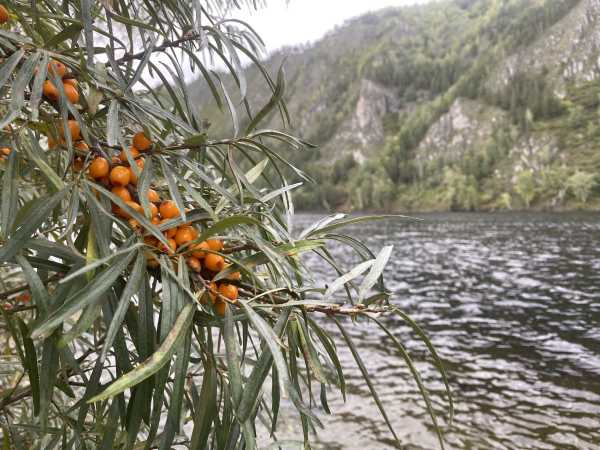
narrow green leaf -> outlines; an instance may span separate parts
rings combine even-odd
[[[11,110],[20,112],[24,105],[25,101],[25,91],[29,83],[33,76],[35,68],[42,54],[38,51],[32,55],[22,64],[21,68],[17,74],[11,88]]]
[[[38,70],[35,76],[31,92],[30,102],[29,103],[31,111],[31,120],[34,122],[38,121],[39,115],[39,106],[43,93],[43,84],[46,79],[47,73],[47,66],[49,58],[47,52],[43,52],[42,57],[39,63],[37,68]]]
[[[173,171],[163,158],[160,158],[160,164],[164,175],[167,181],[169,187],[169,191],[179,210],[181,216],[184,221],[186,220],[185,204],[179,190],[178,182]]]
[[[120,132],[119,113],[119,104],[118,100],[114,99],[110,102],[107,119],[107,141],[110,146],[114,146],[119,145]]]
[[[211,429],[211,425],[215,417],[214,411],[218,410],[217,403],[217,374],[211,359],[208,359],[204,368],[203,383],[198,402],[195,406],[194,426],[190,444],[190,450],[205,450],[208,441]]]
[[[49,334],[75,313],[89,305],[94,304],[103,297],[106,292],[110,289],[121,274],[129,264],[136,252],[132,252],[118,260],[114,265],[110,266],[94,277],[90,283],[67,298],[63,304],[49,315],[32,333],[32,338],[36,339]]]
[[[230,387],[232,394],[232,401],[235,409],[239,404],[243,389],[243,384],[241,371],[240,367],[241,361],[239,354],[239,349],[237,337],[234,328],[233,315],[230,308],[227,309],[225,314],[223,330]]]
[[[90,70],[93,66],[95,52],[94,51],[94,41],[93,24],[92,13],[93,9],[92,0],[81,0],[81,22],[83,22],[87,61],[87,66]]]
[[[400,441],[394,430],[387,414],[371,380],[371,378],[360,356],[360,354],[356,348],[352,339],[338,320],[334,317],[332,317],[339,330],[341,331],[342,335],[356,362],[362,375],[377,406],[389,429],[397,443],[401,445]]]
[[[53,188],[57,191],[64,189],[65,185],[60,177],[48,163],[43,155],[43,152],[39,145],[39,141],[35,136],[31,130],[28,130],[28,134],[31,145],[24,145],[21,147],[35,166],[37,166]]]
[[[23,321],[19,318],[16,319],[20,330],[23,342],[24,353],[26,364],[26,368],[30,383],[34,409],[34,415],[38,417],[40,410],[40,384],[38,368],[37,354],[35,346],[32,340],[29,336],[29,330]]]
[[[396,337],[376,318],[367,314],[364,315],[376,323],[392,341],[400,353],[402,357],[408,366],[415,381],[424,400],[439,441],[441,449],[444,449],[443,434],[437,422],[437,419],[427,390],[422,381],[418,371],[414,365],[410,356],[404,347]]]
[[[0,212],[0,236],[4,238],[8,235],[14,220],[14,212],[17,208],[18,198],[18,194],[17,183],[18,179],[16,170],[18,159],[18,152],[12,151],[8,158],[8,163],[2,179],[1,207]]]
[[[351,225],[355,225],[364,222],[379,220],[383,220],[399,218],[418,220],[408,216],[396,215],[374,215],[372,216],[367,216],[353,217],[348,219],[335,221],[336,222],[326,226],[322,226],[306,234],[302,237],[308,237],[312,236],[323,235],[342,227],[345,227]]]
[[[69,282],[75,278],[79,277],[95,269],[108,264],[111,260],[119,256],[130,253],[139,248],[145,245],[141,243],[137,243],[135,244],[115,251],[103,258],[94,260],[93,262],[87,264],[83,267],[71,273],[67,276],[62,279],[58,282],[63,284]]]
[[[5,245],[0,250],[0,262],[4,262],[10,260],[25,244],[29,239],[34,231],[38,228],[65,196],[67,191],[62,190],[47,198],[44,198],[32,205],[27,214],[27,219],[17,224],[17,229],[11,233]]]
[[[366,277],[364,279],[359,288],[358,297],[358,303],[361,303],[367,293],[375,284],[382,273],[391,255],[394,246],[384,246],[377,256],[374,263]]]
[[[452,424],[454,413],[454,404],[448,378],[441,359],[431,341],[423,329],[408,315],[398,308],[394,308],[394,312],[411,326],[426,346],[434,360],[437,368],[442,376],[445,387],[449,405],[449,417],[448,422]]]
[[[44,284],[27,259],[22,256],[17,256],[16,261],[20,264],[31,293],[33,302],[37,306],[39,315],[45,317],[49,308],[49,302],[50,296]]]
[[[107,419],[103,424],[103,432],[102,441],[100,445],[99,450],[112,450],[115,448],[114,444],[115,438],[119,429],[119,403],[117,400],[113,400],[110,407]]]
[[[275,89],[272,97],[267,103],[255,116],[247,127],[245,133],[247,135],[251,133],[257,126],[281,101],[285,92],[285,78],[284,73],[283,66],[281,66],[278,72],[276,88]]]
[[[84,27],[81,23],[74,23],[69,25],[53,36],[46,42],[46,48],[50,49],[58,46],[68,39],[77,39],[79,35]]]
[[[20,49],[7,58],[2,66],[0,66],[0,87],[3,87],[14,72],[15,69],[24,55],[25,53],[23,49]]]
[[[42,349],[40,373],[40,411],[39,418],[42,429],[46,429],[50,405],[52,399],[58,371],[59,359],[59,355],[55,337],[53,336],[46,340],[43,345]]]
[[[345,286],[348,282],[354,279],[359,276],[367,270],[372,267],[376,260],[369,260],[359,264],[351,270],[345,274],[333,281],[328,287],[324,295],[324,299],[329,299],[336,292],[341,288]]]
[[[100,357],[103,362],[113,344],[117,334],[121,328],[121,325],[125,317],[132,296],[138,292],[141,286],[146,263],[145,259],[140,252],[137,257],[126,285],[121,295],[118,306],[114,314],[105,338],[104,345]]]
[[[89,403],[97,402],[114,396],[140,383],[160,370],[170,359],[173,354],[180,346],[192,321],[195,310],[195,306],[189,302],[181,312],[168,336],[150,358],[137,366],[132,370],[118,379],[106,388],[103,392],[88,400]]]

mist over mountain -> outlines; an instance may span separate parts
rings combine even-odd
[[[600,0],[455,0],[382,10],[352,19],[309,46],[283,49],[271,55],[265,64],[274,77],[282,63],[286,74],[285,98],[293,121],[291,131],[319,147],[292,155],[294,162],[318,181],[296,193],[297,207],[306,209],[379,210],[463,210],[599,208],[600,190],[597,176],[600,165]],[[189,90],[197,93],[202,115],[213,122],[208,131],[212,139],[231,132],[231,121],[227,107],[220,112],[205,84],[199,81]],[[245,71],[250,90],[248,103],[254,112],[261,110],[272,94],[257,67],[251,66]],[[262,128],[282,128],[281,118],[275,108],[261,124]],[[242,117],[244,109],[238,96],[231,95]],[[235,92],[233,79],[224,80],[229,92]]]

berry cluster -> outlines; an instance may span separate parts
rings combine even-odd
[[[218,239],[210,239],[200,242],[195,242],[199,236],[199,231],[190,223],[166,229],[163,233],[169,245],[167,246],[149,233],[143,226],[124,209],[113,203],[112,211],[117,216],[127,220],[133,230],[143,236],[144,242],[154,250],[147,252],[148,267],[156,268],[160,265],[155,251],[173,256],[180,250],[192,271],[203,276],[203,279],[212,279],[215,275],[228,267],[225,258],[217,253],[224,249],[224,243]],[[110,162],[106,158],[99,156],[92,161],[88,170],[90,178],[102,185],[118,197],[131,209],[143,215],[145,214],[137,189],[138,175],[131,166],[126,152],[122,150],[119,156],[114,156]],[[172,219],[180,217],[180,210],[173,200],[163,199],[155,189],[150,188],[146,194],[150,205],[150,220],[154,225],[159,226]],[[211,282],[208,291],[209,295],[202,298],[204,303],[211,301],[217,313],[224,314],[227,300],[234,303],[238,297],[238,289],[236,285],[226,282],[215,283]],[[130,152],[140,172],[145,168],[143,154],[152,148],[152,143],[141,131],[134,135]],[[228,280],[240,281],[241,275],[238,271],[229,275]]]

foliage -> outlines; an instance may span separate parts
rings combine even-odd
[[[328,216],[293,234],[294,214],[291,191],[310,178],[289,161],[289,155],[304,152],[311,145],[287,132],[264,126],[275,114],[288,126],[284,71],[270,72],[258,60],[263,41],[248,25],[222,17],[231,7],[251,7],[257,2],[213,1],[130,2],[48,0],[4,2],[12,18],[0,31],[0,68],[2,141],[0,223],[1,324],[8,341],[4,353],[12,370],[0,394],[4,449],[168,449],[175,446],[192,449],[252,449],[277,441],[283,400],[293,406],[305,449],[310,447],[311,434],[320,424],[317,412],[329,413],[327,399],[334,387],[347,396],[346,380],[335,345],[348,346],[393,437],[396,433],[347,328],[357,321],[373,321],[389,335],[389,342],[411,370],[443,448],[442,435],[428,393],[408,353],[377,317],[388,316],[404,320],[426,345],[448,391],[448,383],[439,358],[423,330],[392,303],[382,275],[393,248],[386,246],[377,254],[344,232],[343,227],[388,216],[362,217]],[[183,75],[188,71],[202,78],[215,103],[231,117],[232,136],[215,136],[207,124],[213,120],[196,107]],[[239,61],[242,54],[252,59],[269,94],[260,96],[261,108],[251,108],[247,99],[255,93]],[[340,275],[326,284],[316,279],[302,254],[312,252]],[[361,261],[355,268],[341,267],[329,250],[333,246],[347,245]],[[233,90],[205,64],[205,57],[218,59],[227,66],[235,85]],[[331,169],[338,180],[347,179],[355,164],[345,159]],[[325,330],[328,321],[340,330],[337,336]]]
[[[566,184],[568,188],[578,201],[582,203],[586,202],[597,182],[597,175],[583,171],[577,171],[567,179]]]
[[[473,210],[478,203],[476,179],[472,176],[467,176],[459,170],[455,170],[451,168],[446,168],[444,172],[444,177],[443,181],[445,194],[445,199],[451,210]]]
[[[520,196],[523,201],[526,208],[528,208],[535,197],[536,193],[536,181],[534,172],[530,169],[526,169],[519,172],[516,178],[514,190]]]

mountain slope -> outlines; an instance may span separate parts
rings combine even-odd
[[[286,97],[295,133],[320,146],[315,150],[292,156],[296,163],[318,179],[318,184],[305,187],[296,197],[300,207],[317,208],[401,210],[410,209],[468,209],[593,207],[599,203],[596,174],[600,164],[598,121],[600,33],[600,2],[596,0],[554,0],[534,1],[464,0],[388,9],[358,17],[335,29],[313,46],[280,50],[265,63],[274,73],[282,63],[286,71]],[[197,90],[203,115],[219,118],[208,131],[215,138],[229,131],[230,123],[225,112],[221,115],[200,82]],[[263,106],[270,94],[256,68],[250,67],[246,73],[251,93],[247,100],[255,112]],[[282,124],[275,110],[260,126],[279,128]],[[230,79],[225,83],[232,92],[233,83]]]

